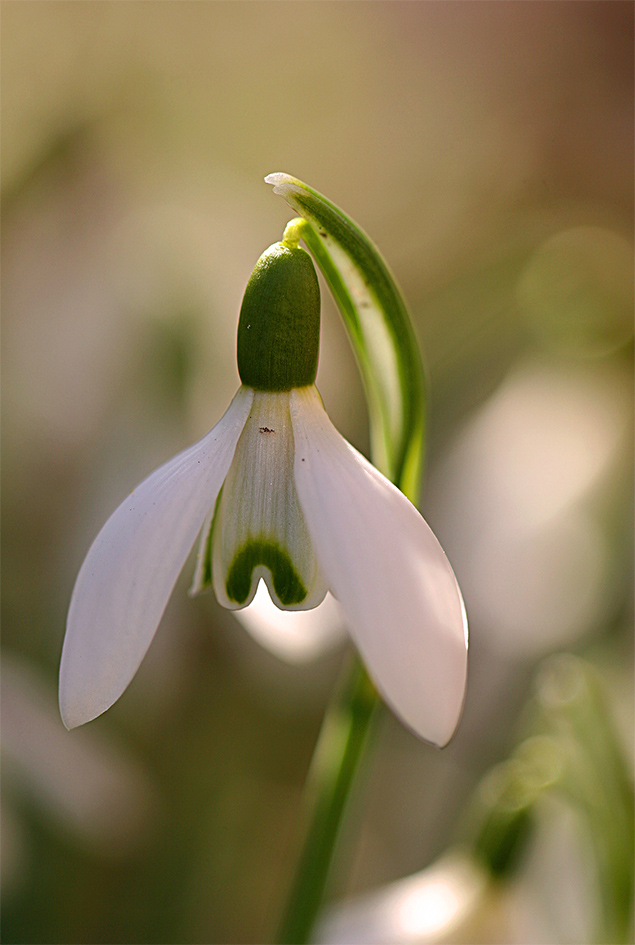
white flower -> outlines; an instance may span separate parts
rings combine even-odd
[[[285,609],[307,609],[318,604],[328,587],[341,604],[351,634],[385,700],[412,730],[440,747],[449,741],[460,716],[466,675],[466,622],[460,591],[448,561],[434,535],[413,505],[334,429],[314,385],[276,394],[241,387],[221,421],[197,444],[175,457],[147,478],[113,514],[95,540],[81,568],[71,600],[60,674],[60,702],[63,720],[69,728],[95,718],[113,704],[131,681],[151,642],[179,574],[206,520],[193,589],[205,587],[208,567],[219,602],[233,609],[250,603],[262,576],[275,603]]]
[[[314,384],[319,332],[312,331],[316,344],[293,373],[279,353],[283,329],[277,331],[273,374],[265,373],[266,351],[244,353],[261,326],[249,305],[247,288],[239,329],[239,367],[243,383],[223,418],[204,438],[150,475],[112,515],[93,543],[79,573],[71,601],[60,672],[60,703],[63,721],[70,728],[95,718],[114,703],[134,676],[150,644],[180,572],[197,537],[202,532],[193,592],[212,586],[220,603],[233,610],[249,605],[262,578],[275,604],[286,611],[315,608],[329,589],[339,602],[350,632],[380,692],[404,723],[425,739],[441,747],[451,738],[461,712],[466,679],[467,627],[461,594],[450,566],[433,533],[408,499],[342,438],[330,422]],[[304,266],[305,251],[272,248],[261,258],[269,268],[259,274],[258,292],[281,256]],[[268,285],[266,328],[275,316],[275,304]],[[302,377],[302,383],[276,390],[280,377]],[[284,281],[284,317],[288,318],[288,282]]]

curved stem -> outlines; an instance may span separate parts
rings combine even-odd
[[[311,765],[306,788],[305,836],[298,866],[276,942],[280,945],[304,945],[308,940],[322,901],[335,851],[340,824],[379,701],[375,688],[359,659],[356,657],[345,684],[337,694],[325,717]]]

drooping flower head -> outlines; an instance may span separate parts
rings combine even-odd
[[[402,721],[427,741],[442,747],[454,733],[462,706],[466,675],[467,627],[462,599],[454,574],[436,538],[412,503],[337,432],[326,413],[315,385],[319,348],[320,294],[312,259],[292,238],[270,247],[260,258],[249,281],[239,318],[237,354],[241,386],[223,417],[203,439],[158,469],[139,485],[111,516],[93,543],[80,570],[71,600],[60,672],[60,703],[63,720],[69,728],[93,719],[112,705],[131,681],[152,640],[177,579],[200,532],[201,536],[193,592],[212,587],[221,605],[235,610],[249,605],[262,579],[277,607],[286,610],[311,610],[330,592],[338,599],[350,632],[380,692]]]

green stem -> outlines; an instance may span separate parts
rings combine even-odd
[[[276,941],[281,945],[304,945],[308,940],[322,902],[335,850],[340,824],[355,777],[379,699],[372,683],[359,659],[356,657],[344,686],[337,694],[325,717],[309,773],[306,792],[307,802],[305,838],[299,863]]]

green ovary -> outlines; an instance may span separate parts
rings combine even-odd
[[[265,539],[252,539],[240,548],[233,559],[228,572],[225,585],[228,598],[238,604],[244,604],[250,593],[253,570],[261,564],[271,572],[275,592],[282,605],[289,606],[300,604],[307,597],[307,590],[295,569],[288,554],[274,543]]]
[[[237,340],[237,359],[239,372],[242,382],[258,391],[279,392],[314,384],[318,364],[320,319],[320,290],[313,262],[305,250],[282,243],[276,243],[265,251],[258,261],[246,288],[240,315]]]

